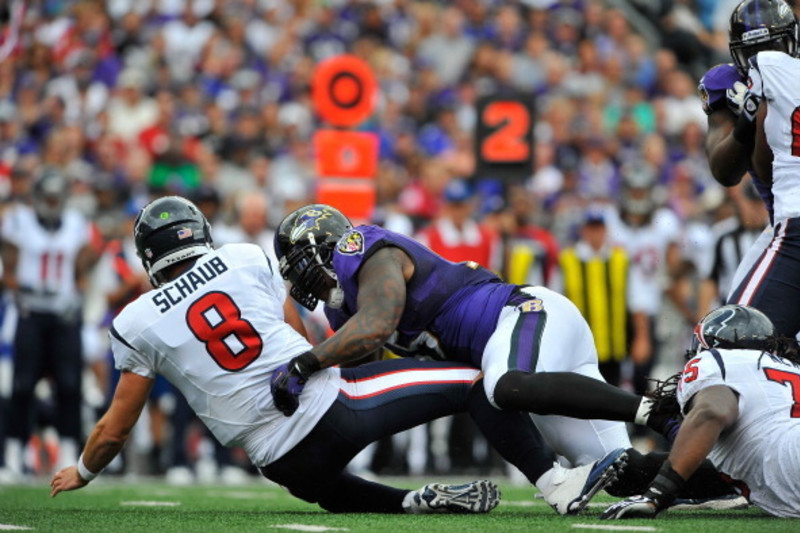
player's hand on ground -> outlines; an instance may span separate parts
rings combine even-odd
[[[654,500],[646,496],[634,496],[618,502],[610,506],[602,513],[601,518],[607,520],[637,518],[654,518],[659,510]]]
[[[59,492],[69,491],[79,489],[87,485],[89,483],[79,476],[76,465],[59,470],[53,477],[51,481],[51,497],[55,497]]]

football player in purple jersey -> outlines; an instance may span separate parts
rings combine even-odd
[[[411,239],[374,225],[352,227],[346,216],[331,206],[316,204],[299,208],[284,219],[276,232],[275,245],[282,276],[293,284],[289,295],[311,310],[322,300],[334,335],[303,355],[294,358],[272,378],[271,389],[276,406],[289,416],[299,407],[305,381],[321,369],[358,360],[383,347],[395,333],[398,354],[422,343],[425,353],[482,369],[482,377],[472,390],[481,394],[482,410],[487,413],[528,412],[551,447],[574,466],[604,463],[618,448],[626,448],[632,468],[622,474],[634,473],[613,487],[618,492],[640,490],[655,475],[664,458],[643,456],[631,449],[624,421],[646,423],[666,434],[672,421],[651,412],[651,401],[606,384],[597,367],[597,355],[591,331],[576,307],[563,296],[545,288],[503,283],[495,274],[471,262],[453,264]],[[512,464],[523,442],[509,433],[509,437],[494,446]],[[542,463],[522,471],[547,496],[546,464]],[[708,493],[714,481],[698,484]]]

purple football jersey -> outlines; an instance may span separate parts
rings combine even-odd
[[[732,88],[737,81],[746,84],[747,81],[733,64],[720,64],[710,69],[699,82],[698,91],[703,104],[703,108],[707,115],[723,109],[727,109],[726,96],[726,91]],[[757,179],[754,171],[750,168],[749,173],[753,176],[753,183],[766,206],[771,222],[773,221],[773,195],[770,186]]]
[[[504,283],[493,273],[473,263],[454,263],[446,260],[412,239],[376,226],[358,226],[344,235],[334,251],[333,265],[346,297],[341,309],[324,308],[332,329],[338,330],[357,310],[358,286],[357,276],[361,265],[378,250],[387,246],[398,247],[410,256],[415,266],[414,274],[407,284],[406,304],[397,329],[401,335],[411,339],[426,330],[437,337],[447,359],[471,364],[479,368],[483,350],[496,325],[501,310],[516,287]]]

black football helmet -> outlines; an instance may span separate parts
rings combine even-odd
[[[275,235],[275,251],[279,261],[279,266],[282,277],[292,283],[290,295],[303,306],[310,310],[315,308],[319,300],[326,299],[326,304],[335,308],[341,306],[344,296],[333,267],[333,252],[338,241],[352,226],[349,220],[338,210],[328,205],[320,204],[311,204],[298,209],[286,216],[280,224]]]
[[[176,196],[166,196],[147,204],[139,213],[134,223],[134,236],[137,253],[154,287],[158,287],[168,281],[161,272],[167,267],[190,258],[199,256],[214,250],[209,223],[197,207],[192,203],[184,198]]]
[[[33,207],[38,220],[43,227],[54,232],[60,227],[66,200],[69,194],[69,182],[64,174],[54,169],[46,169],[33,185]]]
[[[707,349],[717,348],[728,349],[743,349],[766,350],[770,348],[770,341],[775,337],[775,329],[770,319],[763,313],[755,308],[739,305],[725,305],[710,312],[695,326],[693,338],[692,353]]]
[[[782,51],[792,56],[796,56],[798,49],[798,22],[792,9],[784,0],[743,0],[734,10],[730,18],[729,35],[729,46],[732,58],[737,68],[744,77],[749,69],[748,59],[759,51],[770,50]]]

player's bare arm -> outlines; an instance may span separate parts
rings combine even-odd
[[[2,280],[5,288],[11,290],[16,290],[19,288],[16,273],[17,264],[18,262],[19,250],[16,246],[4,240],[0,248],[0,256],[2,257],[3,271]]]
[[[698,392],[691,401],[689,411],[679,431],[668,458],[674,471],[684,479],[688,479],[697,469],[713,448],[723,430],[732,425],[739,417],[738,400],[735,392],[727,386],[710,386]]]
[[[97,423],[88,440],[82,455],[83,464],[89,472],[97,473],[107,466],[122,449],[146,402],[153,383],[152,379],[143,377],[131,372],[123,372],[108,411]],[[55,497],[58,493],[82,488],[90,481],[81,476],[76,465],[56,472],[51,482],[51,497]]]
[[[406,253],[396,247],[387,247],[378,251],[364,263],[358,275],[359,291],[357,303],[357,311],[335,334],[312,350],[319,360],[322,368],[357,360],[382,347],[397,327],[405,307],[406,295],[406,282],[413,275],[414,265]]]
[[[756,119],[756,136],[752,159],[752,164],[758,179],[766,183],[772,183],[772,172],[773,154],[766,137],[764,122],[767,112],[767,105],[762,104],[759,109]]]
[[[308,340],[307,330],[306,332],[305,326],[298,312],[290,298],[286,298],[283,306],[285,322],[291,326],[295,331]]]
[[[708,132],[706,138],[705,148],[711,172],[717,182],[724,186],[728,187],[738,184],[748,169],[750,153],[748,148],[733,137],[733,132],[737,117],[729,110],[723,109],[708,115]]]

